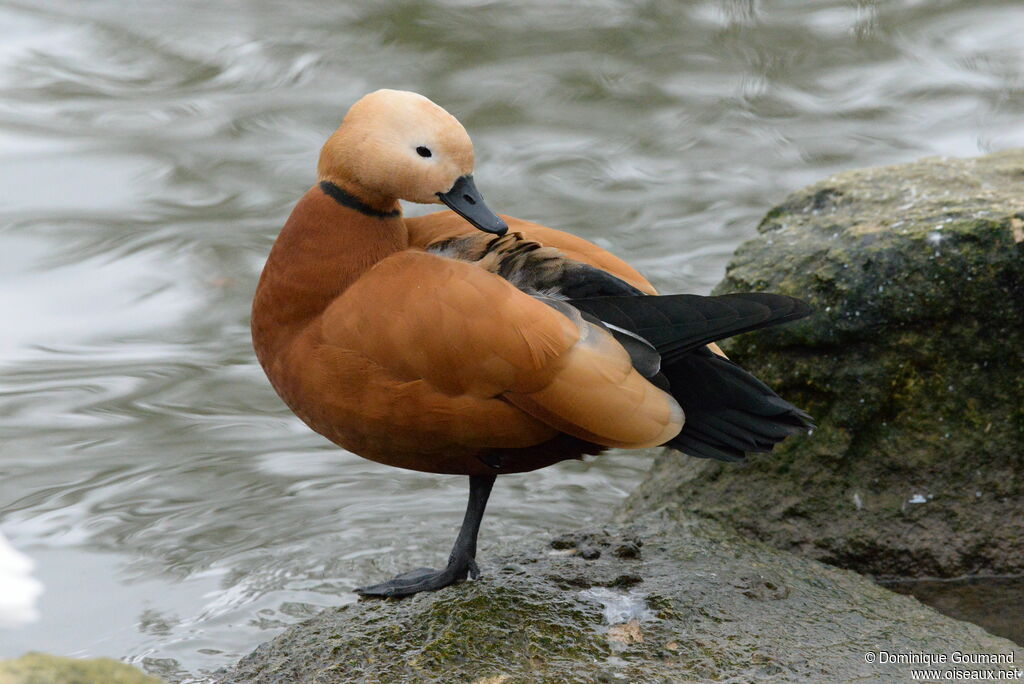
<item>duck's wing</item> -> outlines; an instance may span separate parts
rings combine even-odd
[[[668,445],[694,456],[740,461],[746,452],[770,451],[777,442],[812,425],[809,415],[782,399],[753,376],[728,360],[713,341],[802,318],[811,310],[799,300],[780,295],[752,293],[707,297],[692,295],[638,296],[655,292],[649,284],[608,260],[614,256],[573,236],[527,222],[508,219],[512,230],[501,239],[475,231],[461,232],[459,225],[433,214],[416,235],[428,247],[474,263],[505,277],[521,288],[561,296],[591,322],[607,329],[628,352],[637,371],[678,400],[686,416],[686,425]],[[572,249],[583,241],[586,247]]]
[[[500,237],[478,231],[454,212],[443,211],[406,220],[412,246],[442,255],[467,261],[501,276],[523,291],[547,294],[568,299],[581,299],[611,296],[657,295],[657,291],[643,276],[621,259],[583,238],[538,224],[508,216],[502,216],[509,225],[509,233]],[[612,333],[637,361],[640,348],[620,331],[612,328]],[[713,341],[706,346],[718,356],[726,356]]]
[[[666,443],[682,428],[683,416],[675,399],[644,379],[634,368],[629,355],[606,329],[586,319],[578,309],[558,300],[527,294],[497,275],[467,262],[413,250],[390,256],[374,266],[331,304],[323,315],[321,335],[325,343],[361,353],[400,380],[424,380],[444,394],[485,398],[500,397],[562,432],[605,446],[640,447]]]

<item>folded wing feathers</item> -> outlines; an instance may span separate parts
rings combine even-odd
[[[634,333],[630,337],[621,333],[615,337],[629,351],[637,336],[658,354],[658,373],[644,374],[653,383],[672,394],[682,407],[686,420],[680,433],[666,445],[693,456],[730,461],[743,460],[746,452],[766,452],[787,436],[804,431],[812,425],[810,416],[779,397],[766,385],[731,361],[714,354],[704,346],[708,343],[742,333],[798,319],[809,314],[811,309],[802,301],[782,294],[745,293],[710,297],[691,295],[601,297],[569,300],[587,316],[600,319],[607,330]],[[641,358],[647,371],[655,367],[651,360]]]
[[[709,297],[697,295],[684,295],[601,297],[570,300],[574,306],[599,318],[606,323],[635,332],[657,349],[666,364],[672,357],[682,354],[719,339],[800,318],[810,313],[809,307],[800,300],[783,295],[760,293],[744,293]]]
[[[514,232],[502,238],[461,238],[444,241],[444,256],[464,259],[498,275],[572,320],[583,333],[588,323],[610,334],[627,353],[633,368],[648,381],[629,389],[620,374],[628,369],[604,362],[589,364],[591,376],[575,380],[615,387],[622,399],[652,384],[676,399],[687,417],[681,431],[666,444],[693,456],[723,460],[742,460],[746,452],[770,451],[776,442],[811,425],[809,416],[782,399],[745,370],[705,349],[705,345],[720,339],[801,318],[811,312],[803,301],[778,294],[746,293],[715,296],[683,295],[649,296],[601,268],[572,261]],[[605,393],[580,392],[581,386],[567,387],[563,398],[556,382],[543,392],[509,397],[520,407],[544,419],[566,423],[556,427],[582,438],[612,446],[636,441],[622,436],[623,442],[598,436],[618,421],[605,408],[589,407],[583,414],[595,411],[603,417],[588,429],[575,429],[588,423],[587,416],[572,416]],[[543,332],[531,330],[530,321],[518,320],[514,332],[528,348],[532,367],[538,368],[564,347],[564,339],[547,339]]]

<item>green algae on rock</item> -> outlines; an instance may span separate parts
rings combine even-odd
[[[78,659],[38,653],[29,653],[18,658],[0,662],[0,684],[161,684],[161,680],[147,675],[131,666],[109,658]]]
[[[665,513],[623,525],[562,535],[551,543],[529,542],[485,557],[485,578],[399,601],[371,600],[329,611],[291,628],[242,659],[233,670],[220,673],[219,683],[439,682],[517,684],[532,682],[650,682],[727,681],[762,682],[848,681],[888,682],[909,678],[909,666],[866,662],[866,653],[994,653],[1024,663],[1024,651],[971,625],[940,615],[911,598],[894,594],[851,572],[837,569],[751,541],[713,521]],[[1005,670],[1013,665],[985,666]]]
[[[756,290],[777,291],[809,299],[817,314],[791,325],[742,336],[725,345],[727,353],[790,401],[808,410],[819,423],[812,437],[796,439],[742,467],[663,455],[627,505],[629,513],[665,506],[727,521],[755,537],[826,562],[881,577],[949,577],[977,574],[1024,574],[1024,381],[1024,149],[968,160],[932,158],[906,165],[844,172],[793,194],[764,218],[757,238],[739,247],[717,292]]]

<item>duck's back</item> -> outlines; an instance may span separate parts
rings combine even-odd
[[[509,216],[501,215],[509,225],[509,234],[518,233],[527,241],[557,250],[563,258],[591,266],[614,276],[646,294],[656,294],[654,287],[639,273],[625,261],[596,245],[580,237],[535,223]],[[456,250],[460,257],[472,260],[473,251],[481,255],[488,245],[496,240],[495,236],[482,233],[471,226],[463,219],[452,211],[441,211],[418,217],[404,219],[408,230],[410,246],[426,250],[440,251],[445,249]]]

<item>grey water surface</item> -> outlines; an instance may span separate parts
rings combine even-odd
[[[248,335],[248,305],[263,260],[294,201],[313,183],[317,149],[355,98],[380,86],[418,90],[459,116],[476,141],[478,185],[494,209],[578,233],[626,257],[664,291],[707,292],[721,277],[729,255],[785,193],[834,171],[938,155],[967,156],[1024,144],[1024,8],[1018,0],[762,1],[557,2],[246,0],[222,1],[0,0],[0,530],[35,562],[44,585],[40,621],[0,633],[0,658],[31,650],[125,658],[170,679],[197,681],[313,611],[355,600],[351,587],[445,559],[464,505],[465,481],[389,469],[340,450],[306,429],[277,399],[255,361]],[[644,474],[651,454],[618,454],[499,480],[482,535],[485,572],[487,541],[563,529],[604,516]]]

